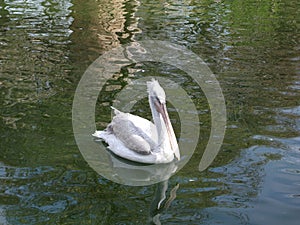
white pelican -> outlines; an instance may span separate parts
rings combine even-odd
[[[180,158],[180,154],[178,145],[172,125],[169,118],[166,106],[166,98],[164,90],[159,84],[157,80],[152,79],[152,81],[147,82],[148,96],[154,124],[150,121],[141,117],[133,115],[129,113],[124,113],[114,108],[113,107],[115,115],[110,123],[104,131],[96,131],[93,136],[104,140],[108,144],[108,148],[115,154],[121,157],[132,161],[151,164],[166,163],[173,161],[175,155],[178,161]]]

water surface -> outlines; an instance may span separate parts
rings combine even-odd
[[[145,224],[149,223],[182,224],[298,224],[300,205],[299,191],[300,127],[299,12],[299,3],[295,0],[286,2],[278,1],[123,1],[66,0],[12,1],[2,0],[0,4],[0,171],[0,224]],[[94,60],[106,51],[126,43],[148,39],[161,40],[182,45],[199,55],[209,66],[220,82],[226,102],[228,120],[226,134],[222,149],[212,165],[205,171],[200,173],[197,169],[201,157],[207,143],[210,131],[210,111],[205,95],[186,74],[172,66],[147,62],[125,68],[110,81],[98,102],[97,115],[97,126],[102,129],[110,119],[110,105],[118,92],[128,81],[147,76],[161,76],[174,79],[189,93],[197,107],[201,126],[200,142],[192,158],[186,166],[168,181],[167,197],[177,195],[173,201],[164,201],[158,211],[156,206],[165,184],[137,187],[124,186],[105,179],[90,168],[81,155],[73,137],[71,114],[74,92],[83,73]],[[133,108],[133,112],[145,116],[149,116],[147,101],[142,101]],[[181,129],[175,113],[171,113],[176,130]]]

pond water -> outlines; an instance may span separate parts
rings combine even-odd
[[[0,213],[0,224],[298,224],[300,207],[300,69],[299,4],[298,0],[282,1],[276,0],[254,1],[218,0],[190,1],[84,0],[0,0]],[[211,69],[220,83],[226,103],[227,115],[226,133],[220,152],[211,165],[205,171],[199,172],[198,165],[208,141],[211,127],[210,109],[204,93],[181,71],[169,65],[148,62],[132,65],[122,69],[107,85],[97,103],[96,124],[99,129],[104,128],[110,118],[110,105],[117,94],[129,81],[146,76],[160,76],[171,78],[188,92],[196,106],[201,128],[200,141],[190,161],[166,182],[145,186],[129,186],[115,183],[101,176],[90,167],[81,154],[75,141],[72,126],[72,104],[76,88],[84,72],[93,61],[106,52],[121,45],[149,39],[166,41],[185,47],[201,57]],[[147,101],[141,101],[133,107],[132,112],[144,116],[149,116]],[[173,118],[176,133],[180,128],[180,123]],[[176,112],[171,110],[170,116],[176,119]],[[161,201],[165,190],[166,200]]]

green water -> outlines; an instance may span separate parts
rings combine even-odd
[[[287,1],[221,1],[103,1],[87,0],[62,1],[56,0],[16,1],[0,0],[0,206],[0,224],[150,224],[154,222],[164,224],[298,224],[300,205],[300,134],[300,85],[299,2],[295,0]],[[72,102],[77,85],[84,72],[93,61],[107,51],[123,44],[150,39],[161,40],[184,46],[198,55],[206,62],[220,83],[226,101],[227,115],[227,130],[221,150],[211,166],[203,172],[198,172],[198,165],[208,140],[210,132],[210,110],[204,94],[184,73],[170,66],[146,62],[125,68],[113,79],[108,82],[108,87],[99,100],[96,118],[98,128],[103,128],[110,119],[109,106],[118,92],[128,81],[150,75],[156,75],[175,79],[190,95],[197,107],[201,127],[200,142],[193,156],[186,166],[168,180],[167,199],[176,190],[176,199],[163,202],[161,210],[157,208],[158,197],[165,184],[136,187],[121,185],[108,180],[97,174],[83,158],[75,142],[72,126]],[[134,113],[149,116],[147,101],[138,103],[134,108]],[[178,131],[181,125],[176,123],[174,128]],[[169,116],[173,118],[177,115],[171,112]]]

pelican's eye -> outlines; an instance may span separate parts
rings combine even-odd
[[[154,102],[155,109],[156,107],[157,112],[162,113],[163,107],[163,105],[158,97],[155,96],[154,99],[153,103]]]
[[[160,99],[156,96],[155,95],[155,99],[158,103],[162,104],[161,103]]]

